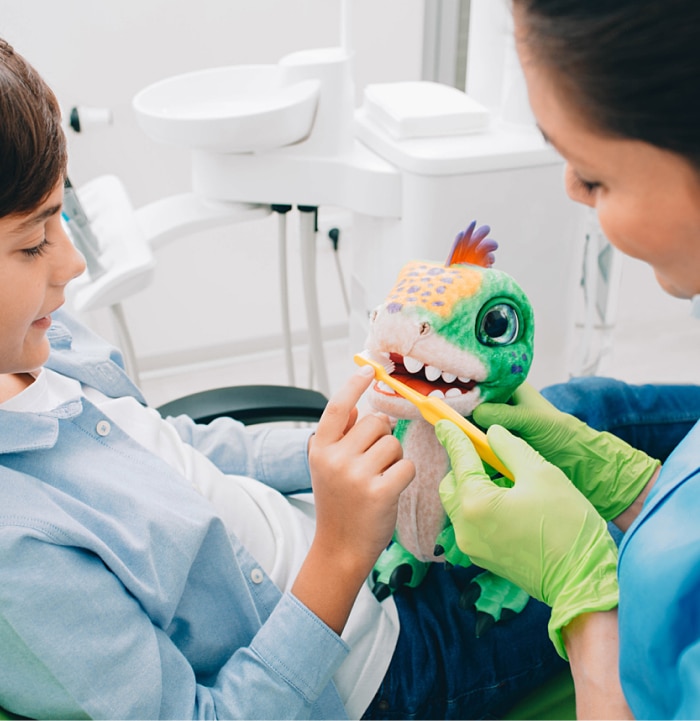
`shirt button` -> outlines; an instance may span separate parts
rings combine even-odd
[[[102,420],[97,423],[96,427],[96,431],[98,435],[102,436],[106,436],[110,433],[111,429],[111,425],[107,420]]]
[[[250,577],[253,583],[258,584],[262,583],[264,576],[263,572],[260,568],[256,568],[251,571]]]

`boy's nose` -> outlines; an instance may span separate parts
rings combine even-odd
[[[75,278],[81,275],[86,270],[86,263],[81,253],[77,250],[65,231],[61,229],[61,237],[59,241],[61,244],[61,259],[62,261],[56,269],[55,278],[56,285],[65,285]]]

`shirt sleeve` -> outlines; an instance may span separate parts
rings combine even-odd
[[[251,477],[283,493],[301,492],[311,488],[308,454],[309,437],[314,433],[312,428],[291,428],[262,425],[248,427],[237,421],[225,417],[219,418],[206,425],[196,423],[184,415],[167,419],[176,429],[182,439],[205,455],[224,473]]]
[[[319,710],[333,675],[346,656],[347,648],[342,640],[290,595],[284,596],[247,645],[234,651],[229,659],[205,686],[179,649],[97,556],[76,547],[58,545],[6,527],[1,534],[0,556],[13,562],[0,564],[0,706],[31,718],[295,718],[324,717]],[[235,607],[221,612],[236,613]]]

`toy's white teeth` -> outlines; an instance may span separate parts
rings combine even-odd
[[[377,389],[385,393],[390,394],[396,395],[395,391],[383,381],[379,381],[377,384]]]
[[[425,376],[428,381],[435,381],[440,378],[442,373],[440,369],[434,366],[429,365],[425,367]]]
[[[445,393],[438,389],[435,389],[429,393],[429,397],[434,397],[442,399],[446,398],[445,397]]]
[[[408,356],[404,356],[403,360],[404,366],[408,372],[412,373],[416,373],[423,369],[424,363],[416,359],[412,358]]]
[[[422,361],[408,356],[403,356],[403,365],[408,372],[414,375],[423,371],[426,379],[431,383],[441,378],[444,382],[449,384],[454,382],[458,379],[461,382],[467,384],[471,379],[459,376],[450,372],[442,370],[432,365],[425,365]],[[450,395],[456,395],[455,392]]]

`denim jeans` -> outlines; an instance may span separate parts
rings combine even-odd
[[[542,390],[542,395],[558,408],[579,418],[595,429],[612,433],[621,438],[634,447],[663,462],[689,431],[700,417],[700,386],[667,384],[659,385],[630,385],[614,379],[598,377],[585,377],[550,386]]]
[[[448,570],[435,563],[419,588],[402,590],[395,595],[401,624],[397,649],[381,687],[363,718],[370,719],[459,719],[500,717],[520,699],[567,665],[556,653],[546,634],[550,608],[532,599],[518,616],[498,624],[477,639],[474,633],[475,613],[459,608],[459,594],[478,569],[474,567]],[[629,385],[612,379],[590,377],[576,379],[544,389],[542,394],[559,408],[580,418],[596,429],[609,431],[649,454],[663,461],[700,417],[700,386],[676,385]]]

